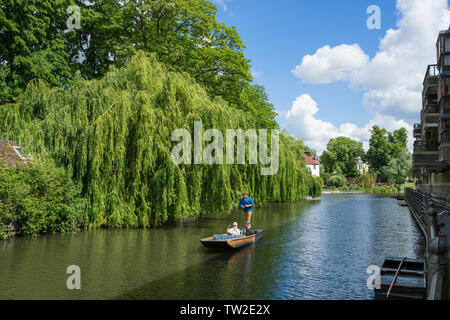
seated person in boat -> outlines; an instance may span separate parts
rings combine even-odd
[[[246,226],[244,230],[245,236],[248,236],[256,234],[256,230],[251,226],[250,222],[248,222],[247,221]]]
[[[241,233],[242,232],[238,229],[238,225],[237,222],[234,222],[232,227],[229,226],[227,230],[228,235],[240,235]]]

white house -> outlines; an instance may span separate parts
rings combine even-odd
[[[357,157],[356,160],[358,170],[360,174],[368,173],[369,171],[370,165],[364,162],[363,162],[361,158],[359,157]]]
[[[319,177],[320,175],[320,163],[316,160],[316,156],[311,156],[311,154],[309,153],[304,154],[306,155],[305,159],[306,165],[310,170],[312,174],[313,177]]]

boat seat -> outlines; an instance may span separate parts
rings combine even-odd
[[[215,235],[213,236],[214,240],[226,240],[240,238],[245,237],[242,235]]]

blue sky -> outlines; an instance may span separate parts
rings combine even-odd
[[[323,0],[310,1],[298,0],[269,1],[265,0],[214,0],[218,8],[218,20],[229,26],[235,26],[246,46],[245,53],[247,58],[251,60],[252,70],[256,75],[255,82],[265,87],[276,109],[282,111],[278,121],[291,134],[306,141],[320,152],[324,149],[329,138],[338,135],[345,135],[363,142],[367,146],[370,126],[376,123],[384,126],[391,130],[418,122],[420,109],[420,87],[427,64],[435,63],[434,46],[438,31],[448,26],[447,0],[386,0],[343,0],[339,1]],[[317,50],[328,45],[332,49],[343,44],[347,50],[341,60],[330,59],[330,63],[338,68],[343,64],[347,66],[343,79],[328,81],[326,73],[312,82],[310,69],[316,66],[313,62],[302,65],[302,71],[296,76],[292,71],[301,63],[305,55],[315,56]],[[381,30],[369,30],[365,24],[369,16],[366,12],[369,5],[378,5],[381,10]],[[391,31],[395,31],[389,38],[396,37],[395,42],[413,45],[417,41],[417,52],[412,45],[411,53],[401,52],[392,39],[387,39],[384,48],[380,49],[380,43]],[[439,14],[439,21],[426,27],[424,32],[417,32],[417,28],[431,16]],[[391,83],[391,88],[396,86],[404,91],[386,90],[383,86],[384,77]],[[401,79],[394,67],[404,71],[406,77],[414,78],[414,82]],[[307,105],[311,108],[317,107],[318,111],[301,118]],[[322,127],[329,131],[320,137],[314,137],[314,131]],[[361,61],[359,66],[353,69],[347,65],[353,60]],[[306,130],[308,123],[315,121],[315,127]],[[334,51],[318,60],[328,59]],[[348,47],[355,44],[361,49]],[[283,113],[292,110],[288,117]],[[391,62],[383,64],[385,58]],[[296,113],[294,106],[297,98]]]

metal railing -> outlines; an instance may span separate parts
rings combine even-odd
[[[424,84],[426,83],[429,77],[433,76],[437,76],[439,74],[439,70],[438,69],[437,64],[432,64],[434,65],[428,65],[424,80]]]
[[[425,237],[426,247],[426,267],[427,291],[427,300],[447,300],[450,280],[448,278],[448,265],[449,261],[448,256],[448,251],[443,244],[445,240],[439,237],[439,228],[437,216],[439,210],[443,210],[436,202],[436,197],[418,190],[413,190],[409,188],[405,188],[405,199],[416,221]]]
[[[438,150],[439,142],[434,140],[426,141],[420,140],[418,140],[414,142],[414,152],[437,152]]]
[[[427,104],[424,110],[425,113],[436,113],[436,114],[440,113],[440,110],[439,105],[435,104],[429,104],[428,106]]]
[[[411,210],[413,210],[415,214],[420,215],[424,214],[423,213],[426,208],[427,203],[430,199],[430,197],[429,196],[424,194],[417,190],[414,190],[410,188],[405,188],[405,197],[409,206]]]

